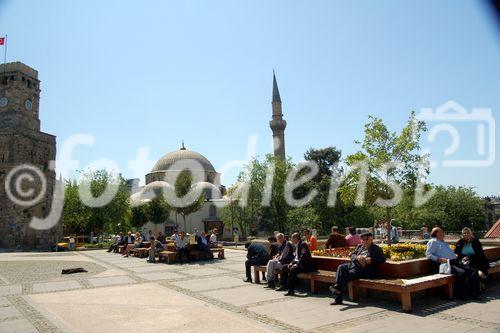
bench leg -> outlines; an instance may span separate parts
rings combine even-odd
[[[444,286],[445,290],[445,293],[449,300],[453,299],[453,285],[452,283],[448,283],[448,284]]]
[[[349,283],[348,286],[348,292],[350,300],[354,302],[355,300],[356,302],[356,292],[354,288],[352,283]]]
[[[411,312],[412,310],[411,293],[409,292],[402,292],[401,295],[402,307],[405,312]]]
[[[312,294],[315,294],[316,292],[316,284],[314,279],[311,279],[310,282],[310,289]]]
[[[256,283],[260,283],[260,273],[254,266],[254,282]]]

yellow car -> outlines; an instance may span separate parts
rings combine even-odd
[[[60,250],[69,250],[70,248],[69,243],[70,245],[70,236],[66,236],[68,237],[64,237],[64,241],[62,242],[57,243],[57,248]],[[74,237],[75,241],[75,249],[83,245],[84,242],[90,237],[86,236],[76,236]]]

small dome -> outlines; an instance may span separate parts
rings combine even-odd
[[[201,165],[203,169],[198,171],[215,172],[215,169],[209,160],[199,153],[194,151],[188,150],[183,147],[176,151],[168,153],[158,160],[151,172],[166,171],[168,170],[173,171],[182,171],[176,167],[177,170],[171,169],[171,168],[175,163],[184,161],[187,163],[177,164],[181,167],[180,169],[186,168],[188,165],[193,170],[198,170],[197,162]],[[189,163],[190,160],[195,161],[195,163]]]
[[[221,197],[221,193],[219,188],[213,184],[208,182],[199,182],[197,183],[192,185],[191,187],[195,189],[197,189],[203,192],[205,196],[205,198],[210,200],[213,199],[220,199]]]

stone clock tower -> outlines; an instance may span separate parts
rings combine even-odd
[[[59,224],[48,230],[35,230],[28,225],[33,216],[42,218],[49,214],[55,181],[55,173],[50,166],[50,162],[55,160],[56,150],[56,137],[40,131],[39,109],[40,85],[37,71],[19,62],[14,62],[0,65],[0,240],[0,248],[50,248],[61,236],[63,226]]]

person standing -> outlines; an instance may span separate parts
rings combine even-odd
[[[362,244],[358,245],[354,251],[350,254],[351,262],[339,265],[336,274],[336,281],[334,285],[330,287],[330,291],[334,294],[334,298],[330,305],[338,305],[343,304],[343,299],[342,294],[347,287],[349,282],[361,278],[372,278],[376,275],[377,267],[380,264],[385,262],[386,260],[380,247],[373,243],[373,233],[365,233],[361,235]]]

